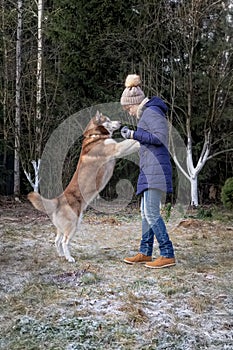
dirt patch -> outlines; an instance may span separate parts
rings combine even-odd
[[[55,349],[69,350],[74,349],[173,349],[186,350],[207,349],[214,350],[233,349],[232,248],[232,220],[225,223],[218,221],[191,220],[170,229],[170,234],[175,246],[177,262],[177,267],[155,271],[139,266],[129,266],[122,262],[123,257],[133,254],[137,251],[140,240],[140,214],[138,210],[130,208],[121,213],[109,216],[87,210],[80,230],[72,241],[71,250],[77,262],[72,264],[57,256],[54,245],[55,229],[47,217],[33,209],[29,203],[10,201],[1,203],[0,214],[1,264],[0,287],[1,312],[0,317],[0,349],[8,350]],[[158,253],[155,245],[154,256]]]

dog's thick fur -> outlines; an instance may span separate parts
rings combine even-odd
[[[84,138],[81,152],[78,164],[75,172],[69,184],[62,194],[58,197],[53,199],[46,199],[36,192],[32,192],[28,194],[28,198],[36,209],[47,213],[50,217],[57,230],[57,235],[55,241],[56,248],[59,256],[64,256],[70,263],[76,260],[70,255],[69,248],[69,243],[72,237],[78,228],[82,218],[82,214],[88,205],[106,185],[110,179],[113,173],[116,158],[135,152],[139,147],[139,142],[132,140],[125,140],[118,143],[112,139],[112,132],[120,128],[120,122],[116,121],[112,121],[98,112],[91,120],[87,126],[83,134]]]

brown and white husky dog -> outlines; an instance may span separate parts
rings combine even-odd
[[[121,142],[116,142],[112,137],[113,132],[121,127],[120,121],[112,121],[107,117],[98,112],[90,121],[83,133],[84,139],[82,144],[82,148],[76,170],[69,184],[61,195],[53,199],[46,199],[36,192],[32,192],[28,194],[28,198],[36,209],[47,213],[50,217],[57,229],[57,233],[55,241],[56,248],[59,256],[64,256],[70,262],[75,262],[75,260],[70,254],[69,247],[69,243],[72,237],[77,230],[82,218],[82,214],[90,202],[94,200],[100,192],[106,185],[112,176],[115,164],[115,159],[122,156],[133,153],[139,149],[139,142],[127,139]]]

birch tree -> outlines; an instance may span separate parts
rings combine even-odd
[[[185,116],[186,142],[186,157],[187,169],[181,168],[176,156],[176,151],[175,147],[173,148],[174,160],[176,164],[190,182],[191,186],[191,204],[195,206],[199,205],[198,194],[198,176],[208,160],[214,157],[219,152],[215,154],[213,147],[219,137],[214,131],[218,123],[220,123],[227,109],[233,84],[233,76],[231,73],[232,51],[228,41],[232,41],[232,36],[221,34],[221,25],[219,26],[217,22],[218,21],[227,28],[227,18],[228,12],[226,12],[221,1],[211,2],[191,1],[190,6],[185,6],[178,9],[176,19],[179,24],[182,41],[176,42],[172,49],[174,57],[176,57],[176,68],[179,66],[181,58],[177,54],[181,52],[178,46],[181,42],[184,50],[183,62],[185,62],[186,66],[182,65],[184,77],[184,97],[187,103],[187,107],[180,112]],[[194,112],[196,103],[201,103],[205,102],[206,113],[202,107],[201,109],[204,116],[200,116],[204,123],[200,123],[203,128],[202,132],[204,138],[200,153],[194,162],[193,141],[192,129],[196,122]],[[197,67],[200,61],[205,61],[208,56],[208,65],[205,66],[206,70],[202,69],[202,76],[197,85]],[[201,94],[206,94],[206,98],[201,97],[199,102],[196,97],[199,84],[206,84],[205,89],[200,89]],[[173,113],[180,114],[179,107],[174,106],[170,116],[173,121],[174,119]],[[173,92],[175,101],[176,91],[179,87],[174,84]],[[232,149],[227,149],[220,152],[227,152],[232,151]],[[211,57],[211,50],[216,54]],[[206,46],[206,53],[202,48]],[[210,46],[215,46],[214,51]]]
[[[21,115],[21,75],[22,69],[21,65],[22,59],[22,6],[22,0],[18,0],[17,5],[17,29],[16,52],[16,83],[15,106],[15,140],[14,163],[14,194],[19,196],[20,190],[20,137]]]
[[[17,20],[18,13],[17,12],[17,2],[13,3],[8,0],[2,0],[0,7],[0,30],[1,34],[0,39],[0,189],[1,193],[9,195],[13,193],[14,187],[14,163],[15,141],[15,113],[16,115],[15,106],[15,98],[16,64],[16,42]]]
[[[232,49],[232,24],[229,20],[230,2],[218,0],[214,1],[208,0],[172,1],[168,0],[162,4],[158,2],[152,7],[151,3],[146,2],[144,7],[139,12],[137,38],[142,46],[140,71],[149,94],[154,94],[162,96],[170,107],[169,120],[180,133],[184,139],[186,146],[185,154],[186,162],[185,166],[178,161],[175,142],[170,149],[177,167],[189,181],[191,190],[190,196],[192,205],[197,206],[199,202],[198,195],[198,176],[208,160],[223,152],[231,152],[232,148],[218,150],[216,153],[216,145],[222,143],[224,138],[232,139],[232,132],[225,133],[224,137],[217,130],[230,115],[233,88],[232,61],[233,56]],[[153,47],[152,52],[145,42],[145,36]],[[194,143],[198,138],[198,144]]]
[[[36,121],[35,140],[34,139],[35,145],[35,152],[34,154],[35,158],[31,162],[33,167],[34,173],[33,178],[34,176],[34,182],[30,172],[25,169],[24,168],[24,172],[29,182],[35,191],[38,192],[39,188],[39,172],[40,166],[41,148],[42,138],[41,121],[42,115],[41,111],[42,99],[42,69],[43,47],[42,29],[43,9],[43,0],[38,0],[37,4],[38,8],[37,17],[38,15],[37,39],[37,60],[36,83],[36,115],[35,117]]]
[[[3,112],[3,138],[4,142],[3,149],[3,165],[5,169],[6,164],[7,152],[6,147],[8,135],[7,120],[8,120],[7,116],[7,112],[8,104],[7,106],[8,94],[8,54],[7,41],[6,32],[5,15],[6,17],[5,10],[5,2],[6,1],[2,0],[1,11],[2,29],[1,27],[2,35],[2,48],[3,52],[2,67],[2,76],[1,97]]]

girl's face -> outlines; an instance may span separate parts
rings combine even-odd
[[[128,112],[130,116],[137,116],[137,113],[139,105],[125,105],[127,106],[123,106],[123,109]]]

